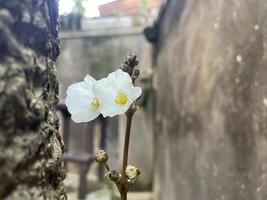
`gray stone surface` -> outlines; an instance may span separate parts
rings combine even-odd
[[[157,170],[155,187],[158,200],[267,200],[267,67],[267,20],[267,5],[265,0],[215,0],[198,1],[190,0],[170,0],[160,25],[159,41],[156,48],[157,54],[156,59],[157,63],[155,87],[157,88],[156,143]]]

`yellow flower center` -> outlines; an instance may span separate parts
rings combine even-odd
[[[126,104],[128,99],[126,94],[123,92],[119,92],[116,97],[115,99],[115,103],[119,105],[125,105]]]
[[[97,110],[100,106],[100,102],[96,97],[91,101],[91,105],[93,110]]]

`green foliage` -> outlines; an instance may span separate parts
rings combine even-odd
[[[139,3],[139,8],[141,11],[145,11],[149,9],[149,4],[148,0],[140,0]]]
[[[77,8],[80,13],[84,13],[85,12],[85,8],[83,3],[88,0],[75,0],[75,7]]]

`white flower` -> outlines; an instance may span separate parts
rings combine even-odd
[[[72,115],[72,120],[75,122],[85,122],[90,121],[96,118],[100,113],[99,109],[101,106],[100,100],[96,97],[93,91],[93,88],[96,82],[96,80],[90,76],[88,74],[84,79],[84,81],[76,83],[68,87],[67,92],[67,96],[65,102],[69,111]]]
[[[143,90],[139,87],[134,87],[132,81],[132,80],[128,73],[124,72],[120,69],[116,70],[116,71],[109,74],[108,77],[100,80],[95,84],[94,91],[95,94],[99,99],[101,103],[101,107],[99,107],[100,110],[104,117],[108,116],[112,117],[116,115],[125,113],[133,102],[134,101],[141,95],[142,91]]]
[[[128,73],[124,72],[120,69],[109,74],[108,77],[97,81],[88,75],[84,79],[84,81],[76,83],[68,87],[67,92],[67,96],[65,102],[74,122],[85,122],[90,121],[96,118],[101,112],[104,117],[109,116],[111,117],[120,114],[124,113],[128,110],[130,106],[142,93],[142,89],[138,87],[134,87],[131,78]]]

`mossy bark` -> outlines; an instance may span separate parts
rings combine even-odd
[[[66,199],[63,181],[65,175],[62,156],[63,150],[63,145],[58,131],[59,125],[58,117],[55,112],[55,106],[58,101],[58,84],[54,62],[59,53],[58,40],[58,5],[57,0],[0,0],[0,167],[0,199],[8,199],[13,200],[20,199]]]

